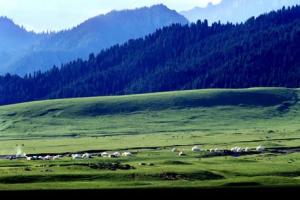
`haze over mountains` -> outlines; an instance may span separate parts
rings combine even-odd
[[[88,58],[89,53],[97,53],[104,49],[116,44],[121,44],[130,39],[135,39],[146,35],[153,32],[159,28],[170,25],[174,23],[187,24],[189,21],[175,11],[169,9],[163,5],[157,5],[149,8],[142,8],[133,10],[113,11],[105,15],[100,15],[86,21],[70,30],[61,31],[57,33],[41,34],[30,32],[15,24],[9,19],[4,17],[0,18],[0,74],[9,73],[22,75],[40,70],[44,71],[51,68],[54,65],[60,66],[63,63],[71,61],[80,58]]]
[[[28,47],[32,45],[37,41],[42,38],[42,35],[40,35],[30,32],[28,32],[23,28],[15,24],[9,19],[5,17],[0,17],[0,72],[4,71],[5,66],[9,64],[9,62],[16,58],[21,52],[27,51]]]
[[[206,7],[202,8],[201,7],[197,7],[191,10],[186,11],[182,11],[181,14],[185,16],[189,21],[194,22],[200,19],[201,20],[207,19],[211,23],[216,22],[220,20],[223,23],[231,22],[232,23],[238,23],[243,22],[249,18],[253,16],[258,16],[261,14],[265,13],[282,8],[284,6],[290,6],[300,4],[300,0],[223,0],[220,4],[215,5],[211,3]]]

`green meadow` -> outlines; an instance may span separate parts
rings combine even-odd
[[[300,116],[300,104],[299,100],[300,90],[283,88],[251,88],[249,89],[219,89],[184,91],[136,95],[69,99],[40,101],[0,107],[0,155],[11,155],[16,154],[16,146],[21,145],[25,154],[60,154],[69,153],[129,151],[134,153],[134,157],[108,158],[96,157],[92,159],[72,160],[69,156],[53,161],[39,161],[13,160],[0,159],[0,190],[50,189],[95,189],[118,188],[179,188],[270,187],[281,187],[300,186]],[[266,146],[266,151],[258,154],[249,154],[236,157],[228,155],[218,156],[206,151],[195,153],[190,150],[195,145],[199,145],[202,150],[217,149],[230,149],[236,146],[254,148],[260,145]],[[130,169],[110,169],[111,165],[130,166]],[[181,157],[176,153],[170,151],[174,147],[187,154]]]

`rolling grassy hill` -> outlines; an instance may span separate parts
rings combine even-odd
[[[173,145],[180,145],[197,143],[208,143],[212,141],[222,143],[238,141],[247,141],[253,139],[265,141],[270,137],[277,138],[284,138],[297,137],[297,132],[300,128],[299,118],[300,116],[298,98],[299,93],[298,89],[273,88],[252,88],[250,89],[228,90],[199,90],[159,93],[140,95],[101,97],[41,101],[0,107],[0,153],[9,153],[16,150],[12,148],[16,144],[25,143],[28,152],[49,152],[79,151],[97,149],[109,149]],[[266,142],[272,143],[272,140]]]

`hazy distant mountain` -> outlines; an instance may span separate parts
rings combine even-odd
[[[18,57],[22,54],[28,50],[28,48],[35,44],[36,42],[40,40],[43,36],[42,34],[36,34],[32,32],[27,32],[24,28],[19,26],[15,24],[12,20],[5,17],[0,17],[0,71],[3,71],[8,70],[4,67],[8,67],[10,62],[14,60],[12,59]]]
[[[300,0],[222,0],[221,4],[213,5],[211,2],[208,6],[203,8],[197,7],[191,10],[181,12],[181,14],[185,16],[190,21],[194,22],[200,19],[201,20],[207,19],[210,23],[220,21],[224,23],[229,22],[237,23],[238,22],[242,22],[253,16],[257,16],[264,13],[282,8],[284,6],[289,6],[293,5],[300,4]]]
[[[28,32],[23,28],[17,25],[11,20],[5,17],[0,17],[0,51],[11,51],[15,49],[24,48],[28,47],[28,45],[30,45],[38,39],[40,37],[36,34],[31,32]]]
[[[3,34],[0,33],[0,74],[6,72],[22,74],[39,70],[47,70],[53,66],[79,58],[87,58],[90,53],[97,53],[104,49],[116,44],[123,43],[130,39],[135,39],[146,35],[154,31],[159,28],[175,23],[185,24],[189,21],[177,12],[169,9],[163,5],[157,5],[149,8],[147,7],[133,10],[113,11],[105,15],[100,15],[86,21],[70,30],[62,31],[55,34],[46,35],[42,33],[40,37],[36,34],[27,32],[23,29],[15,25],[11,22],[9,26],[0,26],[0,30],[3,29]],[[19,40],[24,40],[26,48],[25,55],[23,50],[16,52],[4,51],[9,45],[13,49],[21,49],[19,48],[14,48],[23,43]],[[5,41],[10,35],[10,29],[20,29],[11,40],[12,42],[7,45],[3,46],[1,41]],[[1,57],[6,57],[11,58],[4,63]],[[8,56],[8,54],[13,54],[13,56]],[[28,43],[31,44],[28,48]],[[27,43],[27,37],[29,38]]]

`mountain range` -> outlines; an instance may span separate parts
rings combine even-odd
[[[0,77],[0,104],[9,104],[37,100],[61,98],[82,97],[129,94],[207,88],[237,88],[260,87],[300,87],[300,6],[285,8],[255,17],[250,18],[241,24],[229,24],[214,23],[210,26],[207,20],[185,25],[175,24],[159,29],[155,32],[144,37],[128,41],[122,45],[115,45],[97,54],[90,54],[87,60],[79,59],[66,63],[59,68],[54,67],[44,73],[38,72],[23,77],[8,74]]]
[[[153,6],[130,10],[113,11],[107,14],[97,16],[86,21],[71,29],[60,31],[56,33],[39,33],[29,32],[6,17],[0,17],[0,74],[10,73],[13,74],[23,75],[37,71],[46,71],[54,66],[61,66],[61,64],[66,63],[79,58],[83,59],[87,59],[90,53],[97,53],[116,44],[122,44],[131,39],[137,39],[153,32],[160,28],[176,23],[182,24],[186,24],[194,21],[208,19],[209,24],[218,21],[225,23],[229,21],[235,23],[244,21],[252,16],[257,16],[268,11],[275,10],[282,7],[300,3],[300,0],[224,0],[219,4],[214,5],[210,4],[204,8],[195,8],[189,11],[178,13],[174,10],[171,10],[162,4]]]
[[[258,16],[265,13],[282,8],[284,6],[291,6],[295,5],[300,4],[300,0],[222,0],[221,3],[215,5],[210,3],[205,7],[196,7],[190,10],[186,11],[182,11],[181,14],[185,16],[189,21],[194,22],[198,20],[202,20],[207,19],[211,25],[211,23],[221,21],[219,22],[225,23],[229,22],[234,23],[239,23],[243,22],[249,18],[253,16]]]
[[[79,58],[88,58],[89,53],[97,53],[104,49],[116,44],[121,44],[130,39],[135,39],[146,35],[155,31],[160,28],[176,23],[187,24],[188,20],[181,15],[163,5],[156,5],[151,7],[147,7],[131,10],[113,11],[107,14],[94,17],[71,29],[62,31],[55,33],[47,33],[37,34],[33,32],[28,32],[23,28],[13,23],[13,21],[5,17],[0,17],[0,74],[9,73],[22,75],[36,71],[45,71],[54,65],[59,66],[63,63]]]

